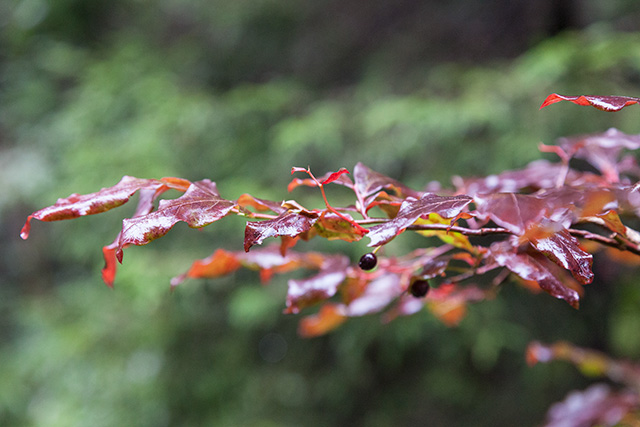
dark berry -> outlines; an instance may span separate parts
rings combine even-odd
[[[365,253],[360,259],[358,264],[361,269],[366,271],[369,270],[374,269],[377,264],[377,258],[375,254],[373,253]]]
[[[409,291],[411,295],[417,298],[421,298],[427,295],[430,288],[429,282],[425,279],[414,279],[411,283],[409,287]]]

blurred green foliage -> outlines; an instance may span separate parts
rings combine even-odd
[[[640,34],[628,19],[640,13],[633,2],[574,2],[591,10],[583,25],[545,26],[556,15],[531,23],[498,0],[472,20],[478,10],[474,2],[462,1],[455,7],[426,2],[375,1],[363,8],[358,2],[269,0],[251,1],[160,0],[156,1],[9,0],[0,4],[0,220],[1,337],[0,425],[70,426],[255,425],[528,425],[540,422],[548,405],[586,382],[571,367],[555,365],[527,368],[522,357],[527,341],[563,339],[638,359],[639,292],[632,269],[615,271],[596,265],[599,282],[589,286],[580,312],[544,295],[532,295],[514,286],[506,287],[496,300],[474,306],[460,328],[448,329],[425,313],[381,325],[378,318],[355,319],[327,337],[305,341],[296,336],[297,317],[281,315],[286,287],[281,277],[264,287],[248,272],[210,283],[189,282],[169,295],[168,279],[218,247],[241,248],[243,222],[229,219],[199,233],[180,226],[150,247],[127,249],[114,292],[100,284],[101,245],[111,242],[127,209],[71,223],[35,224],[29,242],[19,241],[18,232],[27,214],[73,192],[90,192],[116,183],[124,174],[153,179],[166,176],[217,180],[222,197],[235,198],[245,192],[272,199],[294,198],[312,207],[321,201],[313,190],[285,193],[291,166],[309,166],[319,174],[360,162],[419,189],[436,180],[448,187],[452,176],[497,173],[540,157],[536,144],[576,133],[598,132],[614,126],[628,133],[640,133],[635,107],[611,115],[564,104],[536,111],[550,92],[637,95],[640,91]],[[312,241],[307,247],[345,251],[356,260],[365,246]],[[394,241],[394,250],[401,254],[421,239]],[[339,188],[329,188],[329,197],[348,202]],[[533,2],[528,7],[543,9],[553,2]]]

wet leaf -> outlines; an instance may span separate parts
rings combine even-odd
[[[435,213],[444,218],[454,218],[473,200],[469,197],[465,196],[440,196],[430,193],[424,194],[420,199],[408,199],[403,202],[395,218],[383,224],[378,225],[371,228],[368,236],[371,240],[370,246],[378,246],[387,243],[406,228],[414,223],[419,218],[430,214]]]
[[[640,100],[639,98],[623,96],[595,96],[591,95],[571,96],[567,96],[556,94],[555,93],[548,96],[542,104],[540,108],[541,109],[549,105],[562,101],[569,101],[575,104],[585,106],[592,106],[603,111],[618,111],[627,106],[637,104]]]
[[[491,256],[498,265],[505,267],[523,279],[537,282],[540,288],[556,298],[562,299],[575,308],[579,308],[579,302],[580,296],[578,292],[564,284],[552,271],[549,265],[550,261],[541,254],[532,254],[525,252],[517,252],[517,248],[513,247],[509,242],[498,242],[491,245],[489,249]]]
[[[235,202],[223,199],[219,196],[215,183],[208,180],[193,182],[183,196],[173,200],[161,200],[157,210],[148,214],[124,220],[117,253],[118,259],[122,261],[122,248],[127,244],[144,245],[164,235],[178,222],[182,221],[187,223],[192,228],[200,228],[218,220],[227,215],[235,205]]]
[[[593,256],[580,248],[578,239],[573,236],[565,229],[539,239],[532,238],[531,242],[535,249],[541,252],[554,262],[560,266],[571,272],[574,278],[582,284],[592,283],[594,275],[591,268],[593,260]]]
[[[478,213],[483,217],[491,220],[500,226],[505,228],[518,235],[523,235],[528,227],[541,221],[548,214],[547,207],[547,203],[543,200],[532,195],[527,195],[511,193],[499,193],[495,194],[479,195],[474,197],[474,202]]]
[[[419,199],[421,193],[413,190],[409,188],[397,181],[380,173],[374,171],[361,163],[357,163],[354,169],[354,183],[355,189],[360,196],[360,197],[365,198],[381,190],[392,190],[399,196],[411,196]]]
[[[310,229],[318,219],[308,215],[289,211],[281,214],[276,218],[271,220],[247,222],[245,230],[244,248],[247,253],[253,245],[259,245],[267,238],[272,237],[285,236],[294,237]]]
[[[37,211],[28,216],[27,220],[21,232],[21,238],[28,239],[31,219],[37,219],[41,221],[54,221],[71,219],[83,216],[102,213],[125,204],[136,191],[143,189],[148,189],[161,193],[171,188],[181,189],[180,184],[187,180],[169,178],[166,180],[178,180],[177,184],[173,181],[166,183],[161,180],[147,179],[140,179],[129,176],[124,176],[119,183],[111,187],[104,188],[97,192],[83,195],[73,194],[66,198],[60,199],[53,205]]]
[[[117,251],[119,244],[121,233],[119,233],[115,240],[109,245],[103,247],[103,256],[105,264],[101,272],[103,281],[110,287],[113,287],[116,275],[117,267]],[[145,215],[153,211],[154,207],[153,203],[160,193],[153,189],[144,188],[140,190],[138,204],[133,217],[137,217]]]

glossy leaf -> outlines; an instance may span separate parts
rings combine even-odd
[[[103,247],[103,256],[105,264],[101,272],[103,281],[110,287],[113,287],[116,275],[117,265],[117,251],[119,244],[121,233],[119,233],[115,240],[109,245]],[[137,207],[133,217],[139,217],[147,214],[153,211],[154,207],[153,202],[159,194],[159,192],[152,189],[145,188],[140,190],[139,195],[139,199]]]
[[[177,222],[184,221],[192,228],[199,228],[215,222],[228,214],[235,205],[235,202],[223,199],[219,196],[215,183],[208,180],[193,182],[183,196],[173,200],[161,200],[157,210],[149,214],[124,220],[117,253],[118,259],[122,261],[122,248],[127,244],[144,245],[155,239],[164,236]]]
[[[317,220],[317,217],[313,217],[305,214],[300,214],[296,212],[286,212],[281,214],[276,218],[271,220],[247,222],[245,230],[244,248],[247,253],[253,245],[261,244],[267,238],[272,237],[285,236],[294,237],[309,230]]]
[[[354,169],[354,187],[358,194],[363,198],[367,197],[381,190],[392,190],[399,196],[411,196],[419,199],[421,193],[413,190],[409,188],[397,181],[373,170],[361,163],[357,163]]]
[[[370,246],[378,246],[387,243],[406,228],[414,223],[419,218],[430,214],[435,213],[444,218],[454,218],[473,200],[469,197],[465,196],[439,196],[428,192],[419,199],[407,199],[401,206],[395,218],[383,224],[372,227],[367,235],[371,240]]]
[[[527,195],[511,193],[496,193],[498,194],[479,195],[475,196],[474,201],[478,213],[485,218],[491,220],[500,226],[505,228],[518,235],[523,235],[528,227],[539,222],[548,215],[547,204],[545,201],[532,195]]]
[[[549,265],[550,261],[542,255],[523,252],[516,252],[514,247],[507,242],[493,243],[490,248],[490,255],[496,261],[498,265],[505,267],[525,280],[535,281],[544,290],[554,297],[564,300],[575,308],[579,308],[579,302],[580,296],[577,291],[569,287],[559,279],[552,271]]]
[[[160,193],[172,188],[182,188],[171,181],[167,184],[161,180],[147,179],[140,179],[129,176],[124,176],[119,183],[111,187],[104,188],[97,192],[83,195],[73,194],[66,198],[60,199],[53,205],[37,211],[29,215],[21,232],[21,238],[28,239],[31,219],[37,219],[41,221],[53,221],[64,220],[102,213],[125,204],[136,191],[143,189],[149,189]]]
[[[639,103],[640,102],[640,98],[621,96],[594,96],[590,95],[572,96],[567,96],[556,94],[555,93],[548,96],[542,104],[540,108],[541,109],[549,105],[562,101],[569,101],[575,104],[585,106],[592,106],[603,111],[618,111],[627,106]]]
[[[531,242],[535,248],[557,264],[571,272],[574,278],[583,284],[592,283],[594,275],[591,268],[593,260],[593,256],[580,248],[578,239],[569,234],[568,230],[561,230],[550,235],[539,239],[532,239]]]

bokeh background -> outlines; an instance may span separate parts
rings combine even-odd
[[[307,340],[296,336],[298,317],[282,314],[287,280],[277,277],[266,287],[249,271],[216,281],[191,281],[169,294],[169,279],[217,248],[242,249],[243,220],[229,218],[197,232],[179,224],[165,237],[146,247],[127,249],[114,291],[101,284],[101,246],[112,240],[133,206],[70,222],[34,224],[30,240],[21,241],[18,233],[28,214],[72,193],[84,193],[115,184],[124,174],[150,179],[171,176],[216,181],[223,197],[234,199],[244,192],[276,200],[295,198],[312,207],[321,200],[311,189],[286,193],[291,166],[309,166],[319,174],[360,162],[420,189],[433,180],[449,186],[453,175],[482,175],[520,167],[541,156],[536,146],[566,135],[603,131],[612,126],[630,134],[640,132],[637,107],[610,114],[566,104],[537,111],[548,93],[640,95],[640,5],[631,0],[451,0],[252,0],[2,0],[0,12],[0,425],[43,426],[298,426],[353,425],[508,426],[541,424],[550,404],[593,382],[566,364],[526,367],[523,354],[529,340],[567,340],[620,357],[640,359],[640,291],[636,270],[595,262],[596,282],[589,286],[580,311],[546,295],[533,295],[516,286],[506,286],[497,299],[473,306],[459,328],[446,328],[427,312],[382,325],[378,316],[352,320],[328,336]],[[309,242],[306,249],[348,252],[354,261],[365,251],[366,242],[348,245],[337,242]],[[418,241],[397,239],[390,251],[405,252]],[[336,201],[347,196],[338,187],[327,190]]]

